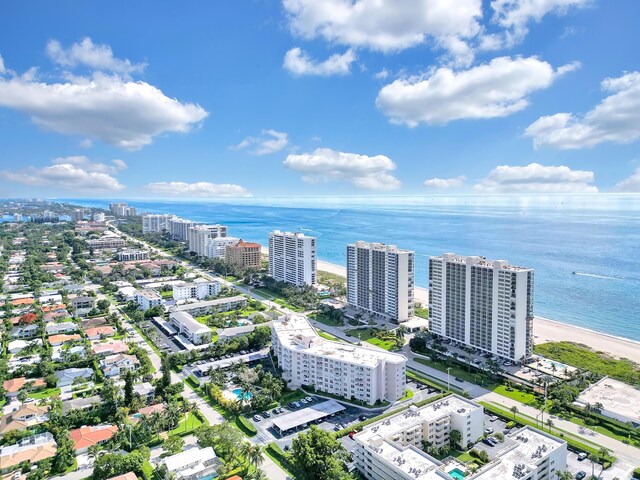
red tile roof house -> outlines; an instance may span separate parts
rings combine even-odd
[[[94,327],[86,329],[85,332],[86,336],[91,340],[98,340],[102,338],[109,337],[115,335],[116,331],[113,327],[109,326],[101,326],[99,327]]]
[[[19,377],[3,382],[3,387],[5,392],[8,399],[12,399],[18,396],[20,390],[24,387],[28,390],[31,389],[38,388],[46,386],[46,382],[41,378],[27,379],[24,377]]]
[[[69,335],[65,334],[61,334],[57,335],[53,335],[48,337],[48,341],[51,346],[59,346],[65,343],[77,340],[81,340],[81,336],[78,334],[73,334]]]
[[[137,475],[133,472],[127,472],[127,473],[108,479],[109,480],[137,480]]]
[[[104,443],[110,439],[118,431],[118,427],[115,425],[100,425],[96,426],[84,426],[78,429],[69,431],[70,439],[74,442],[74,447],[77,453],[85,453],[90,446]]]
[[[103,343],[94,343],[92,346],[92,351],[94,354],[102,357],[118,353],[128,353],[129,349],[128,345],[121,341],[110,341]]]

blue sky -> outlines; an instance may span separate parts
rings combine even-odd
[[[591,0],[358,0],[256,0],[244,2],[96,2],[5,2],[0,7],[0,137],[0,196],[89,196],[111,198],[164,198],[364,194],[405,195],[468,193],[640,192],[640,78],[637,49],[640,2]]]

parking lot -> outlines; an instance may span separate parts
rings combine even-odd
[[[147,333],[148,336],[151,336],[154,343],[159,349],[168,353],[173,353],[183,351],[172,339],[162,332],[162,331],[153,321],[146,320],[140,324],[140,325],[144,332],[155,332],[153,333]]]
[[[583,472],[587,475],[583,479],[587,479],[591,477],[592,465],[588,459],[578,460],[578,454],[574,452],[569,452],[567,459],[567,470],[573,474],[575,478],[581,478],[577,476],[579,472]],[[617,464],[604,471],[600,477],[603,480],[613,480],[617,478],[621,480],[630,479],[633,471],[633,466],[621,467],[619,461]],[[599,464],[595,464],[595,468],[594,472],[596,477],[599,475],[601,468]]]
[[[278,433],[273,425],[273,421],[277,418],[298,410],[326,401],[327,399],[312,395],[306,398],[312,402],[294,402],[285,406],[274,409],[255,416],[250,419],[258,431],[258,436],[262,443],[267,443],[274,441],[283,449],[289,448],[294,437],[298,434],[307,430],[309,426],[302,426],[283,436]],[[318,428],[333,432],[343,429],[367,419],[380,414],[380,412],[366,412],[359,408],[342,404],[346,407],[343,411],[321,420],[317,424]]]

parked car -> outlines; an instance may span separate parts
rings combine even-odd
[[[307,396],[307,397],[304,398],[304,400],[308,403],[312,403],[313,401],[312,397]]]
[[[490,435],[494,433],[494,429],[490,427],[484,429],[484,434],[486,435]]]
[[[464,380],[463,379],[459,377],[455,377],[455,380],[458,382],[464,382]]]
[[[253,416],[253,420],[256,422],[262,421],[261,420],[262,418],[258,415],[257,414]]]
[[[577,458],[579,461],[583,461],[583,460],[587,459],[588,455],[587,453],[583,452],[582,452],[578,454]]]
[[[364,421],[368,418],[364,415],[362,415],[357,419],[360,421]]]
[[[498,417],[494,415],[493,415],[489,417],[490,422],[494,422],[498,420]]]
[[[586,476],[587,475],[586,472],[582,471],[579,471],[575,476],[576,479],[579,480],[583,480]]]

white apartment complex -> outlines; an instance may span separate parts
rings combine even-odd
[[[211,342],[211,330],[206,326],[194,319],[194,317],[186,312],[178,311],[170,313],[170,323],[185,337],[195,345],[199,345]]]
[[[110,204],[109,205],[109,210],[116,216],[124,217],[127,216],[128,210],[128,204],[126,203],[112,203]]]
[[[193,299],[203,300],[209,296],[217,296],[220,292],[221,286],[219,282],[215,281],[195,281],[195,282],[178,285],[173,285],[173,299],[177,301]]]
[[[173,217],[169,222],[168,229],[172,236],[175,240],[184,241],[188,241],[188,233],[189,229],[198,225],[198,223],[190,220],[184,219],[177,217]]]
[[[358,471],[366,478],[372,480],[425,480],[450,479],[442,463],[422,451],[424,441],[439,448],[449,443],[451,430],[458,430],[461,434],[461,445],[464,449],[483,435],[484,410],[482,406],[472,401],[456,395],[452,395],[419,408],[413,405],[403,412],[369,425],[353,437],[355,448],[353,452],[354,463]]]
[[[142,216],[142,234],[153,233],[161,233],[166,230],[166,231],[170,231],[170,226],[169,224],[172,219],[177,218],[174,214],[147,214]]]
[[[532,269],[509,265],[506,260],[490,260],[476,256],[462,256],[448,253],[438,257],[431,257],[429,261],[429,328],[431,333],[457,341],[511,361],[517,361],[531,357],[533,346],[533,289],[534,273]]]
[[[276,230],[269,233],[269,275],[276,280],[293,284],[297,286],[310,285],[315,285],[317,281],[316,248],[316,238],[301,233],[283,232]]]
[[[217,238],[212,238],[207,241],[205,248],[205,257],[212,258],[225,259],[227,246],[237,245],[241,240],[240,238],[232,237],[221,237]]]
[[[206,256],[208,240],[223,237],[227,237],[227,227],[219,225],[197,225],[188,229],[188,242],[189,250],[195,253],[199,256]]]
[[[149,252],[141,250],[136,250],[130,249],[132,250],[122,250],[117,253],[117,257],[118,261],[140,261],[149,259]]]
[[[125,247],[125,240],[118,236],[114,234],[107,234],[105,231],[105,235],[99,238],[86,240],[87,245],[91,248],[96,249],[112,249]]]
[[[140,308],[144,311],[162,304],[162,298],[160,294],[154,290],[147,289],[137,292],[136,297],[136,301]]]
[[[272,346],[283,374],[283,378],[293,389],[305,385],[313,386],[319,392],[323,391],[346,398],[352,398],[371,404],[381,401],[393,402],[403,397],[406,389],[406,359],[403,355],[330,341],[321,338],[303,315],[286,315],[272,323]]]
[[[394,245],[386,245],[382,243],[370,243],[359,241],[347,246],[347,300],[350,308],[366,312],[372,315],[380,316],[399,323],[407,320],[414,316],[414,279],[415,275],[414,252],[409,250],[399,249]]]

